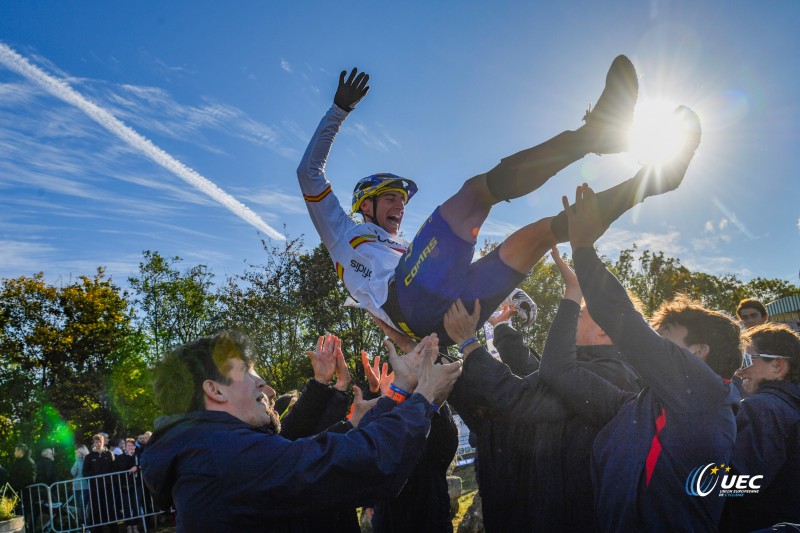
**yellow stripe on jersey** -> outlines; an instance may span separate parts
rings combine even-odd
[[[355,237],[349,241],[353,249],[355,249],[362,244],[369,242],[375,242],[376,238],[374,235],[367,234]]]
[[[331,193],[332,189],[330,184],[323,192],[317,195],[311,196],[313,195],[304,195],[304,200],[311,203],[315,203],[320,201],[324,199],[327,195]]]

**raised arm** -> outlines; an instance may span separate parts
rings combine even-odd
[[[594,243],[606,230],[602,223],[594,192],[585,184],[576,191],[575,207],[570,207],[565,196],[564,201],[569,223],[569,233],[577,275],[589,312],[597,323],[620,349],[625,358],[641,376],[643,382],[654,390],[664,404],[673,409],[685,411],[703,409],[703,403],[698,401],[698,394],[726,396],[727,392],[719,376],[697,357],[654,331],[643,317],[634,307],[625,289],[598,257],[594,249]]]
[[[620,389],[599,375],[577,363],[576,333],[582,295],[576,275],[563,260],[554,247],[550,253],[565,282],[565,294],[549,331],[540,364],[539,373],[542,379],[575,411],[601,425],[611,420],[625,401],[632,399],[634,395]]]
[[[345,231],[355,224],[341,207],[339,201],[332,192],[332,188],[325,174],[325,167],[334,139],[347,115],[363,97],[369,88],[366,84],[370,77],[364,73],[357,73],[357,69],[352,69],[349,78],[345,80],[346,70],[341,73],[337,90],[334,99],[334,103],[323,118],[311,139],[297,170],[297,175],[305,201],[315,227],[326,247],[330,250]]]
[[[515,406],[525,392],[530,389],[533,377],[523,379],[513,374],[508,366],[493,358],[489,353],[477,340],[467,344],[469,340],[474,338],[480,312],[480,306],[477,300],[472,315],[467,311],[461,300],[457,300],[446,313],[444,319],[445,330],[453,341],[460,345],[465,359],[463,372],[453,392],[451,402],[459,412],[475,410],[484,407],[501,410],[509,410]]]

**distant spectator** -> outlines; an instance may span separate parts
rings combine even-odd
[[[124,454],[125,453],[126,443],[126,439],[124,438],[119,438],[116,443],[115,447],[112,449],[112,453],[116,456],[119,456]]]
[[[736,418],[737,424],[736,442],[730,465],[736,474],[760,476],[758,492],[726,498],[721,531],[742,532],[765,529],[780,522],[800,523],[800,493],[797,489],[800,474],[800,336],[784,324],[766,323],[749,329],[745,334],[747,344],[743,368],[736,372],[743,380],[743,387],[753,395],[742,401]]]
[[[115,470],[118,472],[127,472],[127,475],[121,476],[115,484],[119,491],[118,505],[122,508],[122,516],[130,519],[125,522],[126,528],[126,533],[139,533],[138,525],[136,520],[130,518],[138,515],[140,504],[142,497],[138,489],[139,483],[138,479],[139,473],[139,458],[136,454],[135,439],[128,439],[125,443],[125,452],[121,455],[116,456],[115,461]]]
[[[101,524],[109,521],[109,511],[107,503],[113,494],[109,477],[104,475],[114,473],[114,462],[115,456],[106,448],[103,434],[98,433],[93,438],[93,444],[91,450],[84,460],[83,471],[83,476],[87,478],[90,485],[92,517],[93,524]]]
[[[82,474],[84,461],[89,452],[88,448],[84,445],[80,445],[76,447],[75,460],[69,471],[73,477],[73,492],[75,499],[75,505],[78,511],[78,517],[79,525],[84,525],[86,522],[86,511],[89,501],[89,483],[84,479]]]
[[[11,466],[9,476],[9,483],[14,491],[21,497],[17,509],[17,513],[20,514],[21,508],[25,508],[26,523],[32,523],[32,518],[31,514],[32,508],[32,503],[30,500],[28,491],[23,490],[27,487],[35,483],[37,475],[36,465],[33,460],[29,457],[29,449],[27,445],[23,444],[16,444],[14,453],[15,459]]]
[[[57,480],[55,469],[54,456],[54,448],[46,448],[41,452],[41,456],[36,465],[37,469],[37,482],[46,484],[47,485],[53,485]]]
[[[739,304],[736,310],[737,315],[746,329],[762,324],[767,322],[769,318],[768,313],[765,307],[760,301],[753,299],[743,299]]]
[[[9,476],[9,482],[16,493],[21,494],[24,488],[36,482],[37,472],[36,465],[33,460],[29,457],[29,450],[26,444],[16,444],[14,455],[15,459],[11,466]]]

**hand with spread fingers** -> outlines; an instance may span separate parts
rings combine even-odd
[[[367,85],[370,76],[364,72],[358,73],[357,68],[353,68],[345,82],[345,78],[347,71],[341,71],[339,79],[339,84],[334,99],[334,104],[343,110],[349,112],[353,110],[358,102],[365,96],[369,89]]]
[[[326,385],[330,382],[337,369],[337,351],[341,353],[341,344],[339,338],[329,333],[319,337],[315,351],[307,351],[306,354],[311,360],[312,367],[314,371],[314,379]]]
[[[426,337],[411,351],[402,356],[398,355],[394,346],[388,339],[384,339],[383,343],[387,349],[391,366],[395,375],[393,383],[401,389],[412,393],[418,384],[418,372],[422,357],[423,350],[431,343],[435,342],[438,348],[438,339],[435,333]]]
[[[566,195],[561,198],[567,215],[569,239],[573,250],[582,247],[592,247],[599,238],[606,231],[607,227],[603,222],[595,193],[586,183],[576,188],[576,197],[574,206],[570,206]]]
[[[375,356],[372,365],[370,365],[368,352],[361,350],[361,360],[365,375],[368,381],[369,386],[371,393],[377,393],[379,390],[382,394],[386,394],[387,390],[394,379],[394,372],[388,372],[388,363],[384,362],[382,366],[380,356]]]
[[[557,248],[553,247],[550,253],[564,281],[565,285],[564,298],[571,300],[579,304],[582,302],[582,292],[576,274],[563,259],[558,252]]]
[[[480,302],[476,299],[474,303],[474,308],[472,313],[468,312],[462,301],[458,299],[452,305],[445,314],[444,319],[444,328],[450,338],[456,343],[460,345],[471,339],[475,338],[475,334],[478,324],[480,313]],[[480,346],[480,342],[471,342],[462,352],[465,358],[470,353]]]

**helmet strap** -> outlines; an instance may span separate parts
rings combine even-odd
[[[366,222],[377,223],[377,212],[376,214],[377,207],[376,196],[370,196],[363,201],[370,200],[372,201],[372,216],[365,214],[362,210],[362,216]],[[368,220],[368,218],[371,219],[372,220]]]

